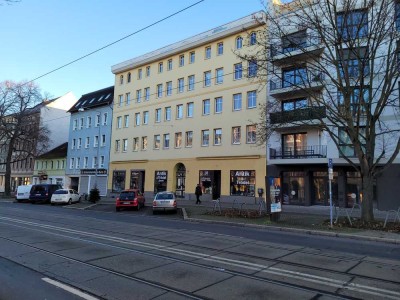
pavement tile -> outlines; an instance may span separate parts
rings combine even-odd
[[[105,246],[97,245],[91,245],[89,246],[82,247],[75,249],[70,249],[57,251],[57,253],[67,257],[87,262],[88,261],[101,258],[127,253],[129,250],[123,250]]]
[[[174,245],[170,247],[165,247],[164,249],[160,249],[151,251],[151,253],[155,254],[183,260],[188,261],[193,261],[199,258],[197,257],[209,256],[220,253],[219,250],[203,248],[199,252],[199,247],[195,246],[183,244],[177,244],[179,245]]]
[[[395,283],[391,283],[380,281],[372,280],[374,279],[359,278],[355,277],[351,282],[352,286],[359,291],[347,289],[342,289],[338,291],[338,294],[341,295],[361,298],[364,299],[400,299],[400,285]]]
[[[269,242],[260,241],[256,241],[254,244],[264,247],[272,248],[277,249],[281,249],[289,251],[295,251],[300,250],[304,248],[303,246],[297,246],[286,244],[281,244]],[[254,243],[254,240],[253,241]]]
[[[349,271],[351,274],[367,276],[373,278],[381,279],[400,283],[400,264],[398,261],[396,265],[383,263],[373,262],[367,262],[363,261],[354,268]]]
[[[54,238],[53,236],[53,240],[48,242],[43,242],[35,243],[35,247],[45,250],[50,251],[60,251],[64,250],[80,248],[84,247],[88,244],[82,241],[81,241],[69,239],[64,239]]]
[[[31,253],[39,251],[38,250],[31,247],[19,244],[12,241],[5,240],[1,240],[0,253],[0,257],[9,258],[10,258],[28,253]]]
[[[227,249],[228,252],[241,253],[251,256],[270,259],[275,259],[289,254],[293,252],[294,251],[283,250],[285,249],[279,249],[262,246],[261,245],[246,243],[248,244],[241,245]]]
[[[188,299],[192,299],[194,298],[184,297],[186,296],[176,294],[171,292],[167,292],[167,293],[161,295],[154,298],[152,299],[157,300],[181,300]]]
[[[11,260],[17,263],[25,266],[35,270],[39,272],[44,272],[50,267],[65,262],[65,259],[58,257],[42,251],[37,251],[35,252],[21,254],[14,256],[10,257]]]
[[[201,238],[203,239],[198,239],[193,241],[189,241],[185,244],[201,247],[214,249],[218,250],[222,250],[243,244],[240,242],[236,242],[219,238]]]
[[[178,231],[177,233],[165,233],[157,235],[153,235],[152,238],[153,239],[158,240],[162,240],[167,241],[180,243],[185,242],[196,240],[201,238],[188,233],[183,233]]]

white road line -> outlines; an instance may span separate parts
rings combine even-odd
[[[117,242],[124,244],[133,245],[169,253],[180,254],[180,255],[202,260],[218,262],[227,265],[234,266],[256,271],[298,279],[314,283],[318,283],[342,289],[351,290],[366,294],[375,295],[387,294],[384,296],[391,299],[400,299],[400,293],[394,291],[372,287],[365,285],[352,283],[342,280],[333,279],[311,274],[283,269],[260,264],[247,262],[211,255],[194,252],[177,248],[164,246],[160,245],[121,238],[112,236],[93,233],[77,230],[58,227],[50,225],[41,224],[27,221],[5,217],[0,217],[0,220],[4,220],[27,225],[59,231],[66,233],[76,234],[99,239]]]
[[[94,297],[79,290],[71,287],[67,285],[57,281],[53,280],[49,278],[42,278],[42,280],[46,282],[64,290],[70,293],[78,296],[84,299],[89,300],[99,300],[99,298]]]

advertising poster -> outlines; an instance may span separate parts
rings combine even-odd
[[[269,192],[271,203],[271,213],[275,213],[280,212],[282,211],[281,200],[281,179],[277,177],[268,177],[268,184]]]

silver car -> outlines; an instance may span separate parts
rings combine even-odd
[[[174,193],[165,191],[166,192],[160,192],[155,195],[155,197],[153,201],[153,214],[154,214],[160,211],[172,211],[177,212],[177,204]]]

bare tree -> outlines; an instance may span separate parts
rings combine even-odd
[[[24,162],[26,167],[33,169],[33,159],[47,150],[49,140],[47,127],[41,123],[40,116],[40,106],[42,102],[42,98],[39,88],[33,83],[17,83],[9,81],[0,83],[0,145],[2,160],[1,165],[5,165],[5,195],[10,195],[11,189],[11,173],[13,164]]]
[[[248,61],[254,57],[263,58],[258,60],[259,76],[268,81],[269,99],[260,118],[258,135],[263,137],[260,142],[266,144],[277,129],[292,126],[306,126],[316,128],[327,134],[331,142],[335,144],[341,157],[357,171],[361,174],[363,199],[362,200],[362,221],[373,221],[373,191],[374,179],[392,164],[400,151],[399,96],[397,91],[399,76],[398,49],[397,40],[399,36],[400,18],[398,1],[389,0],[301,0],[280,2],[276,0],[270,0],[266,5],[266,25],[264,33],[260,33],[264,38],[258,40],[253,56],[238,56]],[[285,96],[303,95],[307,100],[286,112],[282,102]]]

